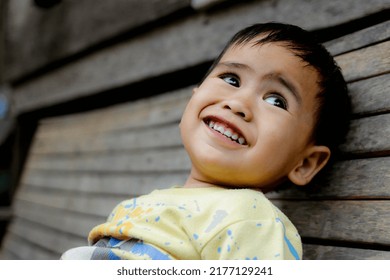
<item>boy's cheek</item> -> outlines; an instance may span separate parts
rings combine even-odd
[[[306,128],[310,129],[314,128],[315,118],[315,113],[311,111],[304,111],[301,116],[300,121],[300,123],[306,127]]]

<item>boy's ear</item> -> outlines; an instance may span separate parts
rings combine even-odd
[[[306,150],[306,154],[304,156],[294,168],[288,175],[288,179],[296,185],[302,186],[308,184],[317,173],[325,166],[328,161],[330,157],[331,153],[329,148],[325,146],[317,146],[313,145]]]

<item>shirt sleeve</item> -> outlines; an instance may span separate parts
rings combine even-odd
[[[204,246],[201,255],[201,259],[241,260],[262,260],[301,259],[302,251],[300,239],[299,235],[294,231],[290,231],[278,217],[277,219],[264,221],[254,220],[243,221],[231,224],[220,231]]]

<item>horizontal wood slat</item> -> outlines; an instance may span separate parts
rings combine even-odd
[[[188,170],[180,172],[145,173],[111,172],[81,172],[47,171],[32,169],[27,169],[23,177],[20,188],[22,193],[27,188],[49,189],[55,191],[66,191],[80,193],[101,194],[115,196],[120,196],[139,195],[148,193],[155,189],[165,188],[176,185],[183,185],[188,175]]]
[[[8,259],[25,260],[35,260],[39,259],[46,260],[53,260],[58,259],[58,255],[56,253],[50,252],[38,246],[34,243],[29,242],[24,237],[9,233],[6,237],[3,243],[2,248],[3,257]]]
[[[155,148],[165,148],[181,146],[182,144],[179,129],[179,123],[172,123],[174,124],[163,125],[139,129],[98,134],[93,133],[80,135],[81,134],[71,135],[57,134],[50,137],[41,137],[37,136],[34,142],[32,153],[37,154],[85,153],[89,153],[109,151],[120,151]],[[68,141],[61,141],[65,136]]]
[[[352,106],[352,113],[358,115],[377,114],[390,112],[390,100],[388,91],[390,87],[390,75],[388,74],[379,76],[368,79],[355,82],[348,85],[350,93]]]
[[[116,152],[81,155],[73,154],[69,156],[61,157],[55,155],[48,157],[42,157],[38,155],[30,155],[29,161],[25,167],[30,168],[48,170],[62,170],[66,171],[73,170],[85,171],[120,172],[143,172],[148,171],[152,172],[173,171],[178,171],[189,170],[190,166],[189,160],[183,148],[179,148],[139,151],[125,153],[121,151]]]
[[[121,198],[114,196],[98,196],[84,193],[84,194],[69,192],[62,192],[58,193],[54,192],[48,192],[47,190],[39,191],[33,191],[29,189],[20,194],[17,199],[22,203],[25,202],[31,203],[45,207],[53,208],[66,211],[70,208],[72,212],[84,214],[100,216],[103,220],[107,218],[109,214],[120,201],[130,197],[125,196]]]
[[[309,260],[390,260],[390,252],[388,251],[374,250],[343,247],[328,246],[314,245],[306,244],[303,246],[304,254],[304,259]]]
[[[390,138],[388,137],[390,134],[390,114],[382,115],[359,119],[351,121],[351,124],[346,138],[345,143],[341,145],[341,150],[345,153],[355,154],[364,153],[389,154],[390,150]]]
[[[6,76],[15,79],[48,64],[75,54],[102,42],[106,41],[131,30],[150,23],[189,6],[191,0],[166,0],[162,1],[156,0],[141,1],[135,0],[115,0],[115,5],[110,1],[81,0],[77,1],[62,1],[51,9],[40,9],[33,4],[29,5],[22,4],[24,0],[14,0],[9,2],[7,22],[9,29],[7,38],[8,54]],[[100,32],[95,32],[98,25]],[[45,36],[35,36],[40,33]],[[90,11],[92,6],[94,11]]]
[[[390,38],[390,31],[388,27],[389,22],[385,22],[354,32],[351,34],[329,41],[324,43],[324,45],[329,51],[333,56],[339,55],[342,53],[350,52],[350,51],[369,46],[375,43],[387,40]]]
[[[292,221],[300,232],[301,236],[306,237],[333,240],[377,244],[390,246],[390,221],[387,216],[390,212],[390,200],[384,201],[365,201],[273,201]]]
[[[289,199],[352,199],[390,199],[390,175],[389,171],[390,161],[390,157],[383,157],[381,158],[376,158],[352,160],[343,161],[335,163],[326,176],[319,179],[315,186],[301,187],[292,187],[284,190],[268,193],[267,196],[274,199],[278,198]]]
[[[354,81],[366,78],[368,77],[380,75],[389,72],[390,60],[389,50],[390,48],[390,40],[382,43],[362,49],[341,55],[336,57],[337,62],[341,68],[346,81]]]
[[[66,211],[59,209],[16,199],[15,203],[15,216],[20,217],[33,223],[38,224],[45,228],[46,227],[57,231],[61,231],[82,238],[86,238],[90,230],[96,225],[105,222],[106,218],[94,215],[87,215],[71,211],[71,208]]]
[[[91,54],[44,75],[27,82],[15,88],[15,110],[20,113],[86,96],[111,89],[121,87],[129,84],[203,63],[214,59],[232,34],[242,28],[255,22],[278,21],[289,22],[311,30],[329,26],[330,21],[333,25],[344,22],[377,12],[389,7],[385,0],[359,1],[358,5],[352,0],[337,2],[325,0],[316,1],[315,9],[312,2],[297,0],[284,2],[262,1],[249,2],[223,11],[207,14],[200,14],[165,25],[157,29]],[[349,73],[348,78],[356,76]]]
[[[9,228],[9,232],[13,235],[22,238],[28,242],[46,250],[53,253],[53,258],[55,254],[58,260],[62,253],[69,249],[70,247],[74,247],[87,245],[87,241],[86,237],[81,238],[73,235],[64,233],[64,232],[51,229],[19,218],[17,223],[13,223]],[[23,234],[27,232],[29,234]]]
[[[185,106],[192,93],[192,87],[188,87],[165,94],[128,103],[122,104],[107,108],[66,116],[49,118],[45,119],[40,122],[40,128],[37,133],[40,137],[54,137],[59,134],[66,134],[74,137],[78,135],[82,138],[85,134],[106,132],[113,131],[123,131],[161,125],[179,121]]]

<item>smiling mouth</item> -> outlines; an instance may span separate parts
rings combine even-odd
[[[216,119],[215,120],[210,118],[204,120],[205,124],[215,131],[221,134],[232,141],[233,141],[241,145],[247,145],[246,139],[238,132],[232,127],[225,123]]]

